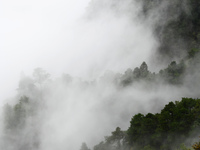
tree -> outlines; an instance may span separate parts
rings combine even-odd
[[[109,145],[102,141],[103,142],[101,142],[97,145],[95,145],[93,149],[96,150],[110,150],[110,149]]]
[[[88,145],[84,142],[85,143],[82,143],[80,150],[91,150],[86,146]]]
[[[188,57],[191,58],[195,57],[196,54],[199,53],[200,49],[196,48],[192,48],[188,53]]]
[[[177,65],[176,61],[172,61],[168,66],[166,69],[162,70],[160,70],[159,75],[167,82],[171,84],[181,84],[182,82],[182,76],[183,78],[185,71],[185,67],[186,69],[184,61],[182,61],[178,64]]]
[[[200,125],[196,124],[195,125],[195,121],[199,121],[199,112],[200,104],[199,99],[186,98],[182,98],[182,99],[179,103],[177,100],[174,104],[174,102],[169,102],[161,111],[161,113],[155,114],[148,113],[147,115],[139,114],[134,115],[132,119],[131,118],[130,126],[127,132],[128,136],[129,143],[130,145],[135,147],[136,145],[136,149],[153,149],[160,150],[158,149],[168,150],[172,149],[176,147],[186,139],[190,134],[191,133],[197,129],[199,129]]]
[[[133,77],[136,79],[140,78],[140,69],[137,67],[136,67],[133,72]]]
[[[24,96],[22,96],[19,100],[19,102],[15,105],[13,109],[14,109],[14,122],[16,126],[15,129],[16,127],[20,128],[23,128],[25,126],[26,120],[28,113],[28,109],[29,101],[28,97]]]
[[[133,79],[133,73],[132,69],[129,68],[125,71],[124,76],[123,74],[121,81],[122,79],[122,83],[124,86],[129,85],[132,83]]]
[[[143,125],[144,115],[140,113],[136,115],[132,118],[132,119],[130,123],[130,126],[127,132],[127,133],[129,137],[128,140],[129,138],[129,142],[132,146],[134,143],[143,144],[143,142],[141,142],[141,140],[143,137],[143,127],[142,129]]]
[[[114,148],[115,149],[119,149],[117,150],[121,149],[125,141],[125,135],[124,131],[121,131],[121,130],[118,126],[115,131],[112,132],[112,135],[105,138],[107,144],[111,144]]]
[[[145,63],[147,62],[143,62],[140,67],[140,77],[142,78],[146,78],[147,77],[149,73],[147,64]]]
[[[146,146],[141,150],[155,150],[152,146],[148,145]]]
[[[12,106],[8,104],[7,103],[4,107],[3,111],[4,119],[4,126],[5,130],[12,130],[14,126],[14,124],[13,120],[14,114]]]

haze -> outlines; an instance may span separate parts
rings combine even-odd
[[[54,0],[48,1],[44,0],[31,2],[22,0],[18,1],[10,0],[0,2],[0,53],[0,67],[2,71],[0,81],[1,85],[5,85],[0,88],[1,93],[0,97],[1,101],[13,96],[17,87],[21,72],[23,72],[28,75],[32,74],[34,68],[40,67],[46,70],[54,77],[58,76],[63,73],[68,73],[74,76],[80,76],[83,78],[92,79],[101,75],[107,70],[110,70],[122,72],[126,69],[130,67],[132,68],[139,65],[143,61],[148,61],[149,54],[155,50],[156,44],[151,32],[150,27],[145,26],[145,24],[141,25],[137,17],[138,6],[136,6],[135,13],[134,15],[130,16],[128,10],[129,0],[121,6],[121,15],[116,15],[110,8],[102,7],[102,5],[109,5],[109,2],[103,1],[95,5],[95,8],[91,8],[89,0],[61,1],[63,0],[53,1]],[[101,13],[96,13],[97,7]],[[94,16],[90,19],[91,14]],[[131,17],[136,19],[130,19]]]
[[[39,150],[62,150],[67,149],[76,150],[80,148],[82,142],[86,142],[91,148],[118,126],[124,129],[128,128],[131,117],[137,113],[158,112],[168,101],[177,100],[185,96],[199,96],[198,91],[190,90],[192,78],[188,76],[186,81],[182,87],[172,86],[169,84],[156,83],[149,84],[145,82],[137,82],[133,85],[121,88],[112,82],[115,75],[123,74],[129,68],[133,69],[141,65],[142,62],[147,62],[150,71],[159,70],[159,64],[153,66],[152,61],[155,57],[156,51],[159,44],[154,35],[153,28],[155,20],[159,20],[159,14],[156,9],[145,21],[140,15],[141,7],[140,2],[129,0],[118,0],[118,3],[114,0],[78,0],[72,1],[56,0],[58,1],[36,0],[32,2],[21,0],[17,1],[11,0],[1,0],[0,5],[0,67],[2,72],[0,78],[1,87],[0,104],[2,107],[5,103],[9,103],[13,106],[17,103],[20,97],[26,95],[30,100],[30,104],[35,110],[35,114],[26,120],[27,123],[13,145],[9,143],[9,138],[0,137],[12,146],[7,150],[21,150],[20,146],[27,146],[26,143],[32,144],[34,135],[36,133],[36,141],[39,141]],[[33,75],[34,69],[39,67],[42,68],[50,74],[50,78],[46,79],[43,83],[38,82]],[[5,136],[11,136],[15,133],[9,133]],[[4,143],[0,143],[0,146],[8,146]],[[194,88],[199,89],[199,83]],[[19,144],[17,148],[14,146]]]

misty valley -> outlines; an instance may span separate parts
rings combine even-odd
[[[59,28],[54,34],[46,36],[42,31],[37,38],[44,37],[48,40],[55,39],[48,46],[49,50],[42,54],[49,56],[48,67],[39,66],[32,70],[31,64],[31,76],[21,72],[18,85],[15,89],[15,95],[10,95],[2,103],[0,115],[0,150],[200,150],[200,0],[91,0],[82,2],[88,7],[84,7],[84,14],[80,13],[80,19],[73,18],[73,9],[77,12],[83,5],[73,4],[78,8],[68,8],[72,13],[65,20],[56,15],[56,11],[64,12],[65,8],[59,8],[64,2],[55,5],[49,4],[41,9],[31,4],[26,4],[27,9],[21,9],[23,2],[18,5],[13,4],[16,8],[20,8],[20,13],[23,17],[26,10],[44,12],[47,17],[50,13],[49,17],[41,18],[51,24],[46,20],[54,18],[58,23],[49,26],[49,31],[53,30],[55,26]],[[48,69],[56,65],[56,72],[62,64],[65,69],[61,69],[63,73],[56,77]],[[61,51],[48,55],[54,46],[63,50],[71,49],[65,53]],[[67,20],[75,23],[65,29],[60,24],[68,24]],[[59,65],[49,62],[60,59]],[[38,49],[46,47],[37,43],[37,40],[32,40],[38,44]],[[70,37],[65,37],[66,32]],[[17,48],[23,48],[23,44]],[[66,5],[71,3],[66,1]]]

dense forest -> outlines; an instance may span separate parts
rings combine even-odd
[[[122,131],[118,126],[115,131],[113,131],[111,136],[106,136],[104,141],[100,142],[98,145],[94,146],[94,150],[124,150],[129,149],[154,150],[167,149],[165,150],[178,149],[188,149],[184,145],[180,145],[189,137],[195,137],[199,135],[200,125],[199,109],[200,99],[182,98],[181,101],[170,102],[162,109],[160,113],[155,114],[149,113],[145,115],[140,113],[133,116],[130,122],[130,126],[127,131]],[[199,144],[195,145],[194,143],[193,148],[198,149],[200,145]],[[88,150],[82,146],[81,150]],[[184,143],[188,145],[191,145],[191,143]]]
[[[200,150],[200,143],[198,138],[200,131],[200,96],[199,92],[200,64],[200,0],[157,0],[139,1],[135,0],[143,6],[139,16],[143,21],[152,20],[153,32],[159,43],[156,55],[152,56],[156,63],[169,63],[157,72],[152,72],[146,62],[141,59],[141,65],[135,68],[129,68],[123,73],[116,73],[109,71],[97,79],[91,80],[84,80],[78,77],[73,77],[68,74],[64,74],[60,77],[56,79],[51,79],[50,74],[40,68],[35,69],[31,77],[22,74],[17,91],[17,95],[12,102],[5,104],[3,108],[2,127],[0,145],[0,149],[7,150],[42,150],[48,146],[54,148],[53,144],[46,144],[56,140],[56,136],[57,130],[53,130],[50,124],[53,123],[53,127],[58,127],[61,131],[64,126],[71,128],[74,126],[70,122],[83,126],[75,136],[70,132],[70,128],[65,131],[70,133],[68,137],[57,136],[61,146],[68,142],[69,145],[80,145],[80,150],[88,150],[90,149],[86,141],[81,144],[79,140],[77,143],[70,142],[72,136],[78,137],[85,133],[81,130],[91,130],[87,128],[89,120],[95,119],[99,120],[105,117],[110,111],[116,107],[118,112],[123,111],[122,116],[126,116],[125,109],[130,110],[132,118],[129,118],[130,124],[126,130],[122,130],[118,127],[108,136],[106,136],[102,142],[89,144],[93,146],[92,150],[187,150],[191,149]],[[183,96],[178,99],[171,99],[155,104],[157,108],[157,113],[146,112],[150,110],[145,110],[140,112],[140,108],[132,112],[132,107],[136,106],[129,102],[125,103],[126,99],[132,99],[131,90],[136,89],[139,84],[145,92],[140,94],[137,99],[140,99],[141,95],[145,93],[150,93],[166,87],[171,87],[172,91],[166,91],[167,95],[173,95],[173,89],[183,89],[191,93],[190,98]],[[120,3],[119,1],[113,1],[111,7],[116,8]],[[114,100],[123,99],[118,106],[114,105]],[[56,100],[65,99],[74,99],[74,101],[63,102]],[[86,122],[81,115],[88,111]],[[100,111],[99,116],[91,116],[96,111]],[[95,127],[91,132],[96,133],[99,127]],[[115,115],[114,109],[111,116],[118,119]],[[67,116],[63,119],[59,115]],[[159,17],[154,16],[159,12]],[[56,101],[50,101],[55,97]],[[81,99],[78,103],[75,99]],[[71,148],[65,145],[65,149]],[[152,96],[146,95],[148,99]],[[99,100],[94,104],[95,99]],[[51,118],[58,118],[57,121]],[[105,105],[100,104],[100,102],[105,103]],[[68,110],[64,112],[58,110]],[[67,123],[63,123],[66,118]],[[69,116],[73,119],[68,120]],[[96,136],[102,136],[97,133]],[[49,139],[43,139],[48,136]],[[100,107],[106,106],[105,109]],[[107,90],[112,91],[111,94]],[[81,112],[76,115],[79,110]],[[44,122],[48,119],[48,123]],[[97,122],[94,126],[101,122]],[[100,114],[105,113],[105,116]],[[79,104],[77,107],[75,103]],[[64,136],[64,130],[62,131]],[[191,94],[198,93],[195,95]]]

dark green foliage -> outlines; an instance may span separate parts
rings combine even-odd
[[[139,113],[140,114],[135,115],[132,119],[130,123],[131,123],[131,124],[130,128],[129,128],[127,133],[129,137],[129,142],[132,146],[134,143],[134,142],[138,142],[138,139],[142,139],[140,138],[145,135],[141,134],[143,133],[142,126],[143,128],[142,124],[144,119],[144,115],[143,115]],[[139,141],[139,144],[141,144],[144,142],[140,143]]]
[[[183,144],[180,144],[180,147],[175,150],[193,150],[191,149],[186,147],[185,144],[181,143]]]
[[[155,134],[157,128],[158,120],[157,116],[150,113],[149,113],[145,116],[141,114],[138,114],[133,117],[130,123],[131,123],[131,125],[128,130],[128,136],[130,145],[142,148],[143,147],[150,144],[152,145],[156,144],[152,135]]]
[[[147,150],[167,150],[176,149],[180,147],[182,149],[188,149],[182,144],[190,135],[190,133],[200,127],[196,122],[200,123],[199,121],[200,103],[200,99],[184,98],[179,102],[179,101],[174,102],[170,102],[162,109],[160,113],[154,114],[149,113],[145,115],[141,114],[141,113],[134,115],[130,122],[130,126],[126,132],[117,127],[115,131],[109,136],[105,137],[105,143],[103,141],[94,147],[94,150],[124,150],[128,149]]]
[[[148,145],[143,148],[141,149],[144,150],[156,150],[154,148],[149,145]]]
[[[160,114],[147,114],[146,116],[142,114],[138,114],[133,117],[130,123],[131,123],[127,133],[128,133],[129,144],[133,146],[141,149],[147,146],[158,150],[162,148],[162,149],[167,150],[179,143],[183,142],[185,138],[189,135],[191,131],[197,128],[197,126],[194,126],[195,122],[199,122],[199,117],[197,114],[199,109],[199,105],[200,99],[184,98],[182,98],[182,101],[178,102],[171,102],[168,104],[162,109]],[[174,142],[176,141],[177,143]]]

